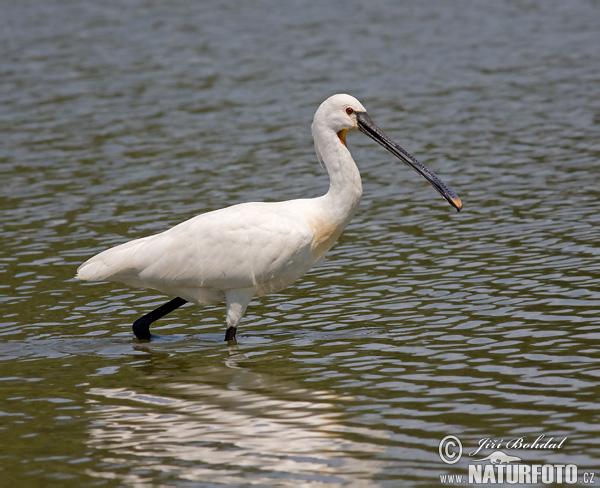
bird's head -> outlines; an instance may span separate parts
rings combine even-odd
[[[355,98],[346,94],[337,94],[328,98],[320,105],[315,114],[312,126],[313,137],[317,140],[316,133],[322,134],[334,132],[345,147],[347,131],[357,129],[377,142],[414,170],[437,190],[449,203],[459,211],[462,207],[462,202],[455,192],[433,173],[379,129],[369,116],[361,103]]]
[[[358,129],[357,113],[366,113],[366,110],[360,102],[355,98],[346,94],[336,94],[325,100],[319,107],[315,114],[313,122],[313,131],[315,126],[324,126],[336,132]]]

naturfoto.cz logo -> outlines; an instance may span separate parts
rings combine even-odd
[[[468,470],[466,475],[456,474],[440,474],[440,480],[441,484],[540,484],[595,484],[595,477],[593,472],[580,472],[576,464],[538,464],[530,463],[522,459],[523,451],[532,450],[560,450],[568,438],[555,439],[541,435],[532,441],[528,441],[526,437],[513,438],[506,441],[502,439],[485,438],[480,440],[476,448],[468,452]],[[449,435],[441,440],[438,449],[438,453],[441,460],[448,465],[456,464],[463,456],[463,444],[457,436]],[[513,452],[507,454],[507,450],[518,450],[518,456]]]

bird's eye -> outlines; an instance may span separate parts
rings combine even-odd
[[[346,109],[346,113],[349,115],[351,115],[355,112],[354,111],[352,107],[347,107]]]

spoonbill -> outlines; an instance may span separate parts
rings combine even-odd
[[[336,94],[324,101],[316,111],[312,125],[312,133],[318,159],[325,164],[331,183],[326,194],[320,197],[277,202],[252,202],[240,204],[198,215],[159,234],[134,240],[103,251],[82,264],[77,271],[76,279],[91,281],[117,281],[136,287],[149,288],[176,297],[135,321],[132,330],[138,339],[151,339],[150,324],[189,301],[199,305],[226,303],[226,341],[235,340],[238,324],[252,298],[283,290],[301,277],[324,257],[353,217],[362,194],[362,186],[359,171],[346,145],[346,132],[356,129],[369,136],[414,170],[429,183],[459,212],[463,204],[453,190],[377,127],[358,100],[348,94]]]

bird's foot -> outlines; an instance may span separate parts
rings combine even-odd
[[[236,339],[236,334],[237,330],[236,327],[230,326],[227,330],[225,335],[225,339],[224,340],[228,342]]]
[[[146,317],[142,317],[135,321],[132,326],[133,331],[137,339],[142,340],[151,340],[151,334],[149,330],[150,324],[145,318]]]
[[[180,297],[176,297],[170,301],[141,317],[135,321],[132,327],[135,336],[140,340],[151,340],[151,335],[149,329],[152,323],[186,303],[188,302]]]

